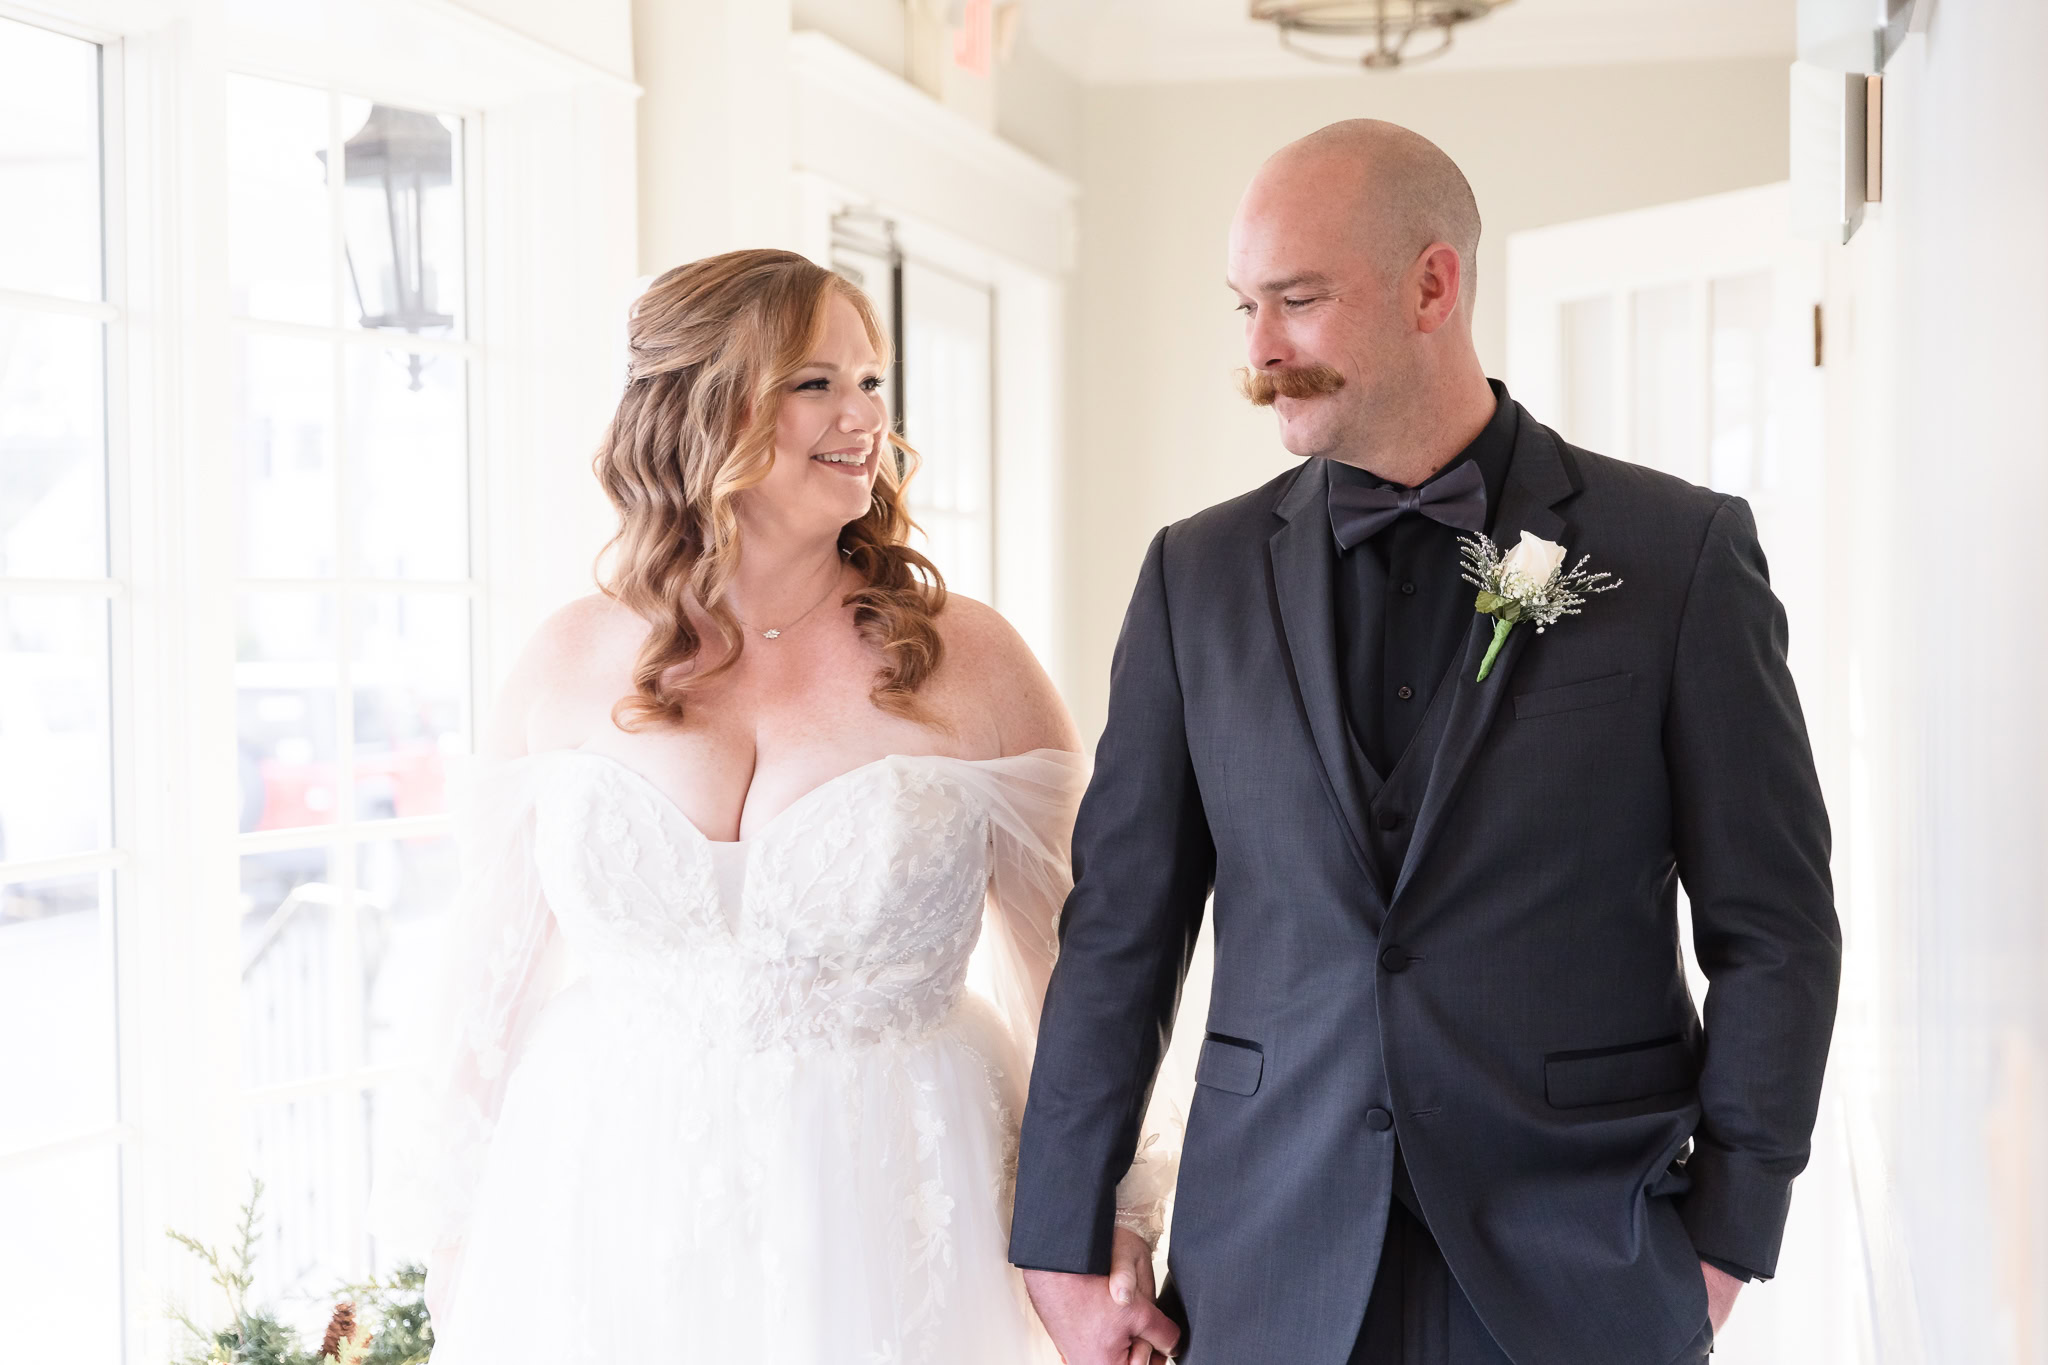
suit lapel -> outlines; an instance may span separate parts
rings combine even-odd
[[[1436,753],[1392,901],[1397,901],[1435,840],[1468,769],[1492,725],[1519,660],[1536,634],[1532,625],[1519,625],[1511,632],[1485,682],[1476,681],[1479,665],[1491,640],[1493,622],[1475,611],[1455,677],[1450,715]],[[1567,522],[1552,508],[1578,490],[1555,435],[1523,410],[1519,413],[1515,447],[1493,523],[1492,538],[1505,551],[1518,543],[1524,531],[1570,547]]]
[[[1314,742],[1325,789],[1346,832],[1354,856],[1379,901],[1386,895],[1365,840],[1363,823],[1368,799],[1351,758],[1335,635],[1333,569],[1335,547],[1327,509],[1327,472],[1323,460],[1309,460],[1274,509],[1287,522],[1269,540],[1270,585],[1288,656],[1296,698]]]

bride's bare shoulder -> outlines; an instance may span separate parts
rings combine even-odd
[[[1000,754],[1015,754],[1043,748],[1077,751],[1081,742],[1062,698],[1028,643],[1004,615],[980,601],[950,592],[936,621],[945,653],[934,681],[946,710],[995,735]]]
[[[501,688],[486,739],[486,750],[496,756],[513,757],[547,748],[572,747],[581,740],[585,717],[597,706],[606,711],[622,692],[621,677],[627,678],[624,690],[630,690],[630,667],[648,630],[645,621],[616,601],[598,592],[570,601],[547,616],[528,639]]]

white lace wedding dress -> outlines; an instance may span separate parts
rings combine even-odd
[[[478,768],[465,805],[465,892],[451,931],[450,1061],[438,1081],[439,1157],[427,1171],[435,1200],[430,1292],[440,1307],[434,1365],[647,1365],[657,1362],[871,1365],[932,1361],[1003,1365],[1056,1360],[1005,1257],[1016,1124],[1060,907],[1070,883],[1067,842],[1085,770],[1078,756],[1052,751],[987,761],[897,755],[854,769],[810,792],[749,840],[708,841],[657,788],[616,759],[573,749]],[[1132,1181],[1131,1202],[1156,1210],[1157,1174]]]

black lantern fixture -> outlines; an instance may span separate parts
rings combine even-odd
[[[449,331],[456,319],[440,307],[435,269],[427,260],[426,222],[428,191],[451,185],[454,166],[453,132],[432,114],[374,104],[362,127],[344,144],[344,190],[374,195],[385,230],[349,233],[345,248],[349,277],[362,327],[418,334]],[[420,390],[423,358],[415,352],[408,363],[411,390]]]

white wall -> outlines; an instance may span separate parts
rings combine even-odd
[[[638,114],[639,248],[642,273],[651,275],[692,260],[741,247],[792,247],[790,94],[788,72],[789,0],[632,0],[634,71],[643,91]]]
[[[1854,788],[1848,810],[1836,810],[1845,928],[1866,964],[1875,1049],[1837,1061],[1864,1073],[1868,1140],[1858,1171],[1877,1295],[1877,1359],[1977,1365],[2035,1365],[2048,1360],[2048,1178],[2041,1163],[2048,1112],[2048,743],[2038,719],[2048,684],[2048,654],[2033,588],[2048,492],[2048,431],[2038,411],[2048,362],[2048,114],[2048,8],[2028,0],[1943,1],[1887,70],[1884,202],[1832,262],[1837,365],[1831,460],[1853,542],[1841,576],[1854,607],[1849,637]]]
[[[458,5],[556,52],[566,54],[628,80],[632,71],[632,15],[629,0],[583,0],[572,6],[553,0],[453,0]]]
[[[1780,180],[1787,174],[1787,86],[1784,62],[1754,61],[1104,88],[1085,96],[1082,217],[1069,474],[1069,638],[1062,684],[1086,734],[1101,725],[1110,652],[1142,550],[1158,526],[1259,484],[1286,467],[1269,415],[1245,406],[1230,384],[1229,371],[1242,363],[1240,327],[1222,278],[1227,223],[1244,184],[1261,159],[1286,142],[1338,118],[1369,116],[1401,122],[1438,141],[1472,180],[1484,217],[1476,330],[1482,359],[1498,374],[1503,358],[1504,241],[1515,230]]]

